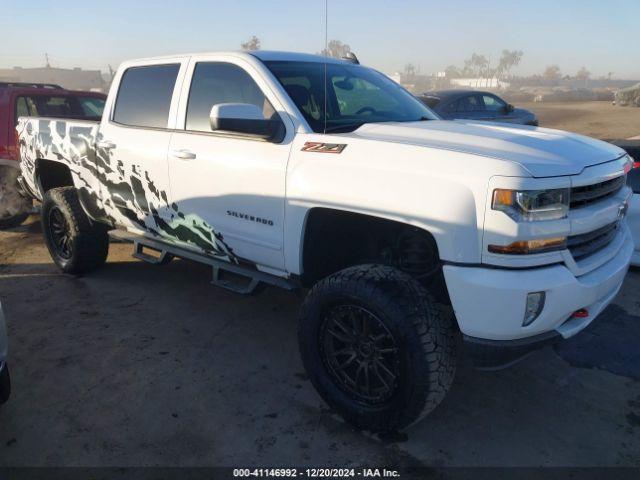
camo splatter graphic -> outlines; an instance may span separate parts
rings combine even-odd
[[[185,243],[199,249],[204,253],[237,264],[238,259],[219,233],[198,216],[181,212],[176,204],[170,203],[166,192],[157,188],[149,172],[129,163],[114,158],[112,150],[94,147],[99,139],[98,124],[94,122],[21,118],[16,128],[19,133],[22,175],[32,192],[38,192],[35,181],[36,160],[51,160],[63,163],[69,167],[76,187],[85,203],[90,202],[90,209],[100,213],[96,217],[108,219],[116,225],[136,230],[143,230],[166,240]]]

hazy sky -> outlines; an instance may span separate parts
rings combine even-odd
[[[449,64],[461,65],[474,51],[489,56],[495,63],[503,48],[524,50],[524,58],[515,72],[521,74],[541,73],[548,64],[559,64],[564,74],[573,74],[584,64],[596,77],[613,71],[613,78],[640,78],[640,39],[638,35],[640,0],[385,0],[328,0],[328,36],[349,44],[363,62],[391,74],[411,62],[427,73],[444,69]],[[147,1],[123,0],[32,0],[26,1],[0,0],[3,19],[0,67],[44,65],[44,52],[49,54],[53,66],[107,69],[109,63],[115,68],[123,59],[172,53],[214,50],[235,50],[252,35],[259,36],[263,49],[289,50],[316,53],[324,47],[324,0],[248,0],[240,1],[218,0]]]

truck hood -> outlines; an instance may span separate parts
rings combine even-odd
[[[429,121],[402,123],[376,123],[366,124],[350,134],[359,138],[389,142],[403,143],[488,157],[517,163],[534,177],[547,177],[579,174],[587,167],[617,159],[626,153],[623,150],[611,144],[584,136],[563,131],[541,128],[488,122],[466,121],[435,121]]]

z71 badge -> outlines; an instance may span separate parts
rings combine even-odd
[[[306,142],[301,150],[305,152],[328,153],[339,154],[346,148],[347,144],[336,144],[317,142]]]

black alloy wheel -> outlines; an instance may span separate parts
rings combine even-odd
[[[390,331],[378,317],[370,311],[360,306],[343,304],[331,307],[326,313],[321,329],[320,350],[324,364],[337,385],[346,392],[352,395],[359,401],[368,405],[375,405],[383,403],[390,399],[396,391],[400,368],[400,362],[397,345]]]
[[[54,248],[55,248],[56,252],[62,259],[69,260],[72,256],[72,243],[70,227],[61,210],[56,205],[49,210],[48,221]]]

